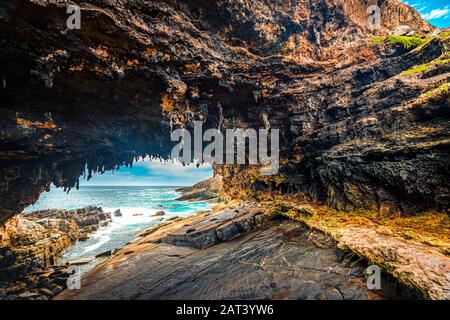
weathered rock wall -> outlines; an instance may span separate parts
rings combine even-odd
[[[373,1],[237,1],[143,1],[107,0],[81,2],[81,30],[66,30],[66,7],[75,1],[37,0],[6,1],[0,3],[0,59],[2,83],[0,90],[0,222],[18,213],[52,183],[65,188],[76,186],[87,165],[88,172],[109,170],[132,162],[135,157],[145,155],[167,158],[171,151],[170,130],[179,127],[191,128],[193,120],[203,120],[205,128],[256,127],[281,128],[281,174],[270,179],[255,176],[251,169],[219,167],[215,170],[223,175],[227,193],[235,195],[274,190],[293,193],[343,209],[363,208],[385,211],[415,212],[427,208],[445,209],[449,204],[448,90],[433,91],[448,82],[448,59],[433,65],[433,73],[407,76],[401,74],[412,67],[438,59],[448,52],[448,37],[438,37],[413,51],[397,46],[372,46],[366,23],[366,9]],[[418,32],[429,33],[434,29],[411,8],[395,0],[375,1],[382,9],[382,27],[374,33],[383,35],[407,23]]]
[[[100,225],[107,224],[111,217],[109,213],[104,213],[101,208],[93,207],[87,207],[82,209],[70,210],[45,210],[30,212],[16,216],[8,221],[4,226],[0,227],[0,280],[5,281],[11,281],[25,275],[37,268],[44,268],[54,265],[63,251],[78,240],[85,240],[90,233],[98,229]]]

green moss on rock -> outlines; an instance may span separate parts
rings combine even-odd
[[[440,65],[448,63],[450,63],[450,52],[446,51],[438,58],[428,63],[423,64],[415,66],[408,70],[404,71],[401,75],[406,76],[412,75],[425,72],[429,70],[434,66],[436,65]]]
[[[376,45],[379,44],[383,43],[395,45],[401,45],[403,48],[408,49],[413,49],[417,47],[423,46],[425,44],[430,41],[430,39],[424,38],[421,37],[416,35],[412,36],[402,36],[391,35],[384,37],[372,36],[372,44]]]
[[[412,68],[403,72],[402,71],[402,75],[406,76],[424,72],[430,69],[431,65],[432,64],[427,63],[425,64],[424,64],[412,67]]]
[[[423,94],[423,96],[427,98],[435,96],[442,92],[446,91],[450,86],[450,82],[446,82],[448,83],[445,83],[436,89],[431,90]]]

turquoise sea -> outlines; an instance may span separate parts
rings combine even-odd
[[[112,216],[113,221],[107,227],[102,227],[90,236],[89,240],[77,243],[62,256],[61,263],[71,260],[83,258],[92,258],[101,253],[114,248],[120,248],[134,239],[142,230],[165,221],[157,221],[161,218],[151,216],[158,211],[165,211],[164,220],[175,216],[184,217],[191,215],[199,211],[208,210],[212,205],[207,202],[187,202],[174,200],[180,195],[175,191],[178,187],[116,186],[80,186],[80,190],[71,190],[68,194],[59,188],[53,188],[48,192],[42,194],[37,203],[25,209],[25,212],[44,209],[72,209],[93,206],[102,207],[104,212],[112,212],[119,208],[123,214],[122,218]],[[90,263],[83,266],[81,271],[84,273],[102,261],[101,259],[95,259]]]

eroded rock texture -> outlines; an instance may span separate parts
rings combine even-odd
[[[21,214],[9,220],[4,226],[0,227],[0,281],[10,281],[24,276],[31,272],[52,266],[56,263],[64,250],[72,245],[78,240],[86,240],[89,234],[97,230],[100,226],[108,224],[111,217],[109,213],[103,212],[101,208],[95,207],[88,207],[84,208],[71,210],[42,210]]]
[[[344,209],[358,208],[410,212],[428,208],[445,209],[449,204],[448,105],[448,60],[442,58],[448,51],[448,37],[438,37],[413,50],[398,46],[372,45],[367,26],[367,6],[376,3],[381,6],[382,27],[373,33],[383,35],[406,23],[419,32],[431,34],[433,28],[412,9],[395,0],[242,1],[234,0],[173,1],[113,0],[81,2],[81,30],[66,30],[66,6],[76,2],[49,0],[5,0],[0,5],[0,54],[1,76],[0,97],[0,194],[1,220],[8,218],[36,200],[39,194],[53,183],[68,188],[74,186],[87,167],[89,172],[109,170],[132,162],[135,157],[145,155],[167,158],[171,151],[170,130],[179,127],[190,128],[193,120],[203,120],[206,127],[281,128],[282,167],[279,175],[271,179],[255,177],[251,170],[240,167],[216,167],[216,171],[223,175],[227,193],[232,195],[251,194],[256,191],[277,190],[294,193]],[[437,60],[428,71],[406,76],[401,73],[410,67]]]
[[[56,299],[95,300],[114,299],[124,300],[171,299],[253,299],[329,299],[333,300],[356,299],[389,299],[415,297],[409,292],[383,278],[383,290],[373,291],[368,290],[363,276],[364,264],[359,263],[346,252],[338,249],[332,241],[321,233],[310,230],[300,223],[289,221],[270,221],[270,209],[246,205],[239,208],[226,208],[217,212],[202,213],[155,229],[149,229],[134,241],[120,250],[110,259],[99,265],[83,277],[80,290],[65,290]]]
[[[206,200],[211,201],[216,200],[220,200],[220,195],[223,194],[223,180],[221,175],[215,175],[214,177],[200,182],[196,184],[191,187],[185,187],[177,189],[176,191],[182,194],[177,200],[182,201],[201,201]]]

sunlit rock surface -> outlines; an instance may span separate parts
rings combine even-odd
[[[58,260],[63,251],[72,245],[78,240],[86,240],[92,232],[96,231],[102,225],[107,225],[111,217],[109,213],[103,212],[101,208],[93,207],[86,207],[86,208],[71,210],[43,210],[25,213],[10,219],[4,226],[0,227],[0,281],[11,281],[24,276],[31,272],[53,266]]]
[[[246,204],[240,207],[227,208],[214,212],[201,213],[195,216],[148,230],[135,240],[83,277],[80,290],[66,290],[56,299],[236,299],[329,299],[333,300],[354,299],[390,299],[414,297],[410,292],[383,278],[381,291],[369,291],[363,275],[365,264],[357,261],[351,253],[338,249],[333,241],[319,232],[309,230],[302,224],[290,221],[272,221],[271,211],[263,207]]]

